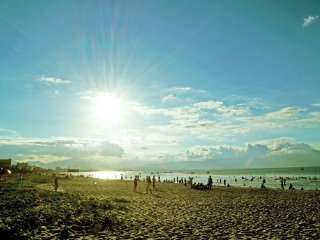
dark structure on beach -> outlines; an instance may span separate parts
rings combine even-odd
[[[68,168],[68,172],[79,172],[79,169],[72,168]]]
[[[11,168],[11,161],[13,161],[9,158],[10,159],[0,159],[0,168]]]

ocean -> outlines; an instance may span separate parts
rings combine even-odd
[[[260,188],[264,177],[266,181],[265,187],[269,188],[280,189],[280,177],[286,178],[286,184],[285,188],[288,188],[289,184],[292,184],[295,189],[313,190],[318,189],[320,190],[320,167],[306,167],[304,168],[270,168],[248,169],[201,170],[159,171],[100,171],[84,172],[70,173],[74,176],[82,176],[103,179],[117,179],[132,180],[134,176],[139,175],[142,180],[147,176],[155,176],[157,180],[159,176],[162,183],[164,181],[177,182],[176,179],[187,178],[192,177],[194,182],[206,184],[209,176],[213,177],[213,185],[224,186],[224,180],[226,180],[226,185],[248,188]]]

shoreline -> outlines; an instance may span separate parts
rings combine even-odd
[[[18,180],[15,175],[9,177],[7,183],[0,184],[0,203],[6,211],[1,212],[0,236],[15,235],[21,239],[143,239],[147,238],[160,239],[178,238],[183,239],[208,239],[277,238],[317,239],[319,235],[320,221],[320,211],[319,207],[320,191],[306,191],[294,190],[224,187],[215,186],[210,190],[195,190],[179,184],[157,183],[156,188],[151,194],[146,194],[146,183],[142,181],[138,182],[137,194],[133,192],[133,181],[106,180],[78,177],[71,179],[59,178],[59,185],[58,192],[53,192],[52,177],[29,174],[22,180]],[[16,230],[10,232],[9,227]],[[23,231],[17,232],[20,227]]]
[[[71,173],[74,176],[83,176],[108,180],[120,179],[127,180],[132,180],[137,174],[143,180],[147,175],[151,176],[155,175],[156,179],[161,176],[161,182],[173,182],[177,183],[177,178],[180,180],[188,180],[191,176],[194,182],[206,184],[209,176],[212,176],[214,185],[219,186],[224,185],[223,181],[226,180],[226,185],[230,185],[234,187],[249,188],[260,188],[264,177],[267,180],[265,184],[267,188],[277,189],[281,188],[280,178],[286,179],[286,183],[283,188],[288,188],[291,183],[295,189],[313,190],[320,189],[320,174],[316,172],[308,175],[287,174],[257,173],[247,174],[239,173],[220,175],[212,174],[212,172],[193,172],[189,173],[177,172],[154,172],[134,171],[128,172],[116,171],[98,171],[96,172],[87,172]],[[62,172],[61,174],[70,175],[70,173]]]

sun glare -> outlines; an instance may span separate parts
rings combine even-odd
[[[96,121],[100,123],[114,123],[120,120],[121,113],[122,109],[122,104],[119,98],[116,97],[116,96],[109,93],[101,93],[94,97],[92,103],[93,103],[92,108],[93,106],[93,114]]]

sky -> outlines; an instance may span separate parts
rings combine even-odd
[[[202,0],[156,1],[152,0],[86,1],[32,1],[0,0],[0,158],[11,158],[15,161],[29,161],[62,166],[124,169],[141,167],[230,168],[314,166],[320,166],[320,5],[319,1],[228,1]]]

